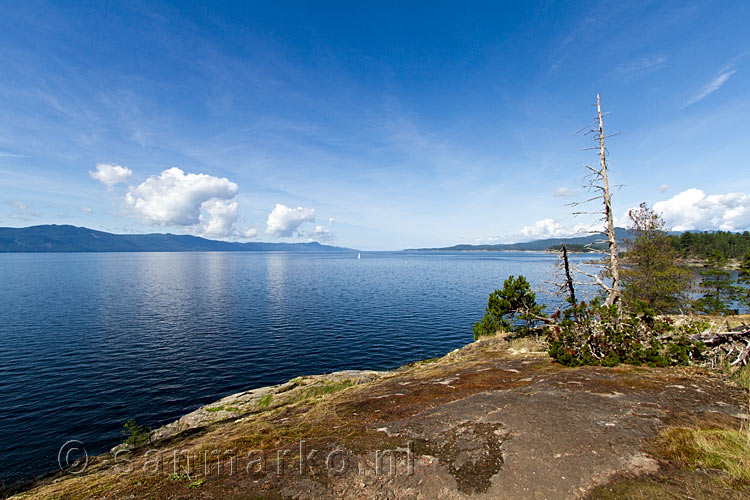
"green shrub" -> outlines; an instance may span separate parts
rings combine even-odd
[[[603,305],[598,299],[588,303],[582,303],[566,311],[561,321],[550,328],[548,336],[549,354],[559,363],[569,366],[595,365],[608,366],[615,366],[621,363],[636,365],[645,364],[651,366],[685,365],[701,357],[704,346],[700,343],[691,341],[686,334],[693,333],[694,325],[688,324],[676,328],[668,321],[656,319],[653,314],[647,312],[641,315],[622,315],[617,305],[609,306]]]
[[[508,323],[498,322],[490,313],[486,313],[479,322],[476,322],[473,328],[474,336],[474,341],[482,337],[493,336],[499,331],[501,331],[509,327]]]
[[[521,329],[527,331],[531,329],[535,323],[546,318],[543,312],[543,305],[537,304],[535,295],[525,277],[521,275],[517,278],[511,274],[505,281],[502,289],[495,290],[489,296],[484,316],[481,321],[475,323],[473,330],[475,340],[484,336],[493,336],[497,331],[513,329],[517,321],[522,319],[525,323]]]
[[[126,444],[133,447],[139,447],[148,444],[150,440],[148,427],[142,425],[138,425],[134,419],[129,419],[123,426],[121,433],[126,436],[125,443]]]

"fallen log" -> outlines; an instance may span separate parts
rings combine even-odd
[[[710,359],[712,367],[715,368],[727,364],[734,366],[747,365],[750,360],[750,327],[744,324],[730,329],[726,323],[727,331],[712,332],[713,325],[703,332],[690,336],[691,340],[697,342],[699,341],[706,345],[707,349],[705,356]]]

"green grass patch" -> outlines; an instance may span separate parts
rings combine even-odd
[[[294,401],[298,401],[334,393],[343,390],[354,385],[353,381],[349,380],[343,380],[341,381],[334,381],[312,386],[300,391]]]
[[[206,408],[206,411],[211,413],[215,413],[220,411],[239,412],[241,411],[238,407],[228,406],[216,406],[218,407],[214,407]]]
[[[277,392],[281,393],[289,391],[297,387],[302,384],[304,378],[303,376],[299,376],[292,379],[285,384],[280,387]]]
[[[400,367],[399,369],[404,370],[417,367],[431,364],[435,363],[442,358],[436,357],[434,358],[430,358],[416,361],[408,363]]]
[[[258,402],[258,408],[263,409],[264,409],[268,408],[272,400],[273,395],[271,393],[264,395]]]
[[[690,499],[735,500],[742,498],[746,498],[747,488],[740,484],[729,485],[715,474],[699,474],[685,469],[675,470],[671,469],[655,476],[628,476],[615,478],[612,482],[595,487],[584,499],[589,500],[667,500]]]
[[[740,430],[726,429],[700,429],[680,427],[667,429],[660,434],[656,441],[656,448],[659,454],[684,466],[692,468],[711,468],[726,471],[733,480],[750,481],[750,439],[747,433]]]
[[[205,479],[198,479],[196,480],[191,482],[189,485],[190,488],[199,488],[205,483]]]

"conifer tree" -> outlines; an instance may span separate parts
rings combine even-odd
[[[728,259],[718,250],[714,250],[708,258],[703,268],[700,272],[701,278],[700,288],[704,295],[696,301],[695,305],[698,310],[710,314],[727,314],[732,312],[731,305],[733,301],[737,299],[738,293],[738,289],[733,283],[730,272],[726,270]]]
[[[632,210],[628,214],[631,221],[629,231],[635,238],[627,241],[628,249],[625,258],[626,265],[620,270],[624,287],[623,300],[629,309],[636,311],[645,307],[661,314],[680,312],[683,305],[687,303],[687,296],[692,284],[692,274],[680,261],[679,252],[672,244],[662,218],[644,203]]]
[[[738,291],[738,298],[746,307],[750,308],[750,251],[744,257],[739,268],[737,293]]]

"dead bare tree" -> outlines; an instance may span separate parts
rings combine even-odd
[[[571,273],[566,244],[562,242],[561,246],[562,250],[562,260],[563,268],[565,276],[565,285],[568,291],[568,299],[572,306],[575,307],[577,302],[576,300],[573,279]]]
[[[545,281],[544,283],[551,286],[550,294],[565,298],[557,307],[558,311],[562,310],[565,303],[575,307],[577,303],[575,292],[574,281],[572,271],[572,267],[569,261],[567,246],[563,241],[560,245],[560,253],[556,264],[555,281]]]
[[[603,231],[592,231],[592,233],[601,233],[606,237],[607,251],[602,253],[608,254],[608,260],[603,273],[589,273],[577,267],[575,271],[595,281],[591,283],[581,282],[576,284],[589,285],[597,285],[606,292],[606,305],[618,304],[621,293],[620,286],[620,276],[617,245],[611,200],[611,193],[609,181],[607,157],[608,153],[605,144],[605,139],[612,136],[605,136],[600,94],[597,94],[596,104],[597,115],[592,123],[593,127],[585,133],[594,135],[594,139],[598,144],[595,148],[584,148],[590,150],[598,150],[599,160],[599,167],[585,166],[590,172],[586,177],[588,184],[584,187],[597,193],[595,196],[584,201],[572,203],[571,206],[577,206],[599,200],[603,203],[603,209],[590,212],[574,212],[574,215],[587,214],[599,214],[603,223]],[[595,243],[588,248],[593,251],[602,252]],[[588,126],[579,131],[585,130]]]

